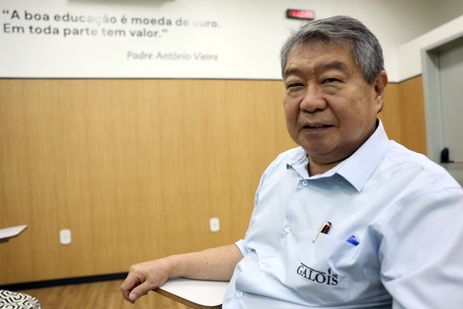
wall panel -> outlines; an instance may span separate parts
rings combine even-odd
[[[426,143],[426,134],[423,91],[422,80],[421,75],[412,79],[407,80],[400,83],[392,83],[387,86],[385,94],[385,103],[382,111],[380,117],[383,121],[389,138],[395,140],[410,149],[421,153],[426,154],[427,150]]]
[[[286,133],[281,103],[283,89],[280,81],[186,80],[31,80],[12,79],[0,81],[0,223],[4,226],[29,224],[29,228],[19,237],[0,245],[0,260],[5,267],[0,267],[0,284],[101,274],[126,271],[131,263],[174,253],[200,249],[232,242],[244,235],[252,209],[255,190],[263,170],[278,153],[294,145]],[[399,141],[416,142],[409,127],[409,117],[422,117],[413,111],[413,104],[419,106],[419,82],[411,81],[412,86],[390,85],[386,93],[386,102],[382,117],[391,137]],[[59,244],[58,233],[63,228],[72,229],[73,244],[65,246]],[[214,216],[221,218],[222,231],[215,233],[208,232],[208,219]],[[405,107],[401,101],[401,97],[411,99]]]
[[[386,88],[384,96],[384,101],[383,108],[379,115],[379,116],[382,121],[387,133],[389,138],[397,141],[401,140],[401,129],[400,110],[399,91],[400,85],[390,83]]]
[[[401,136],[401,142],[410,149],[425,154],[427,153],[425,115],[422,77],[420,76],[405,81],[400,84],[399,92],[400,94],[400,114],[402,135]]]
[[[0,283],[7,283],[125,271],[132,262],[187,250],[194,250],[235,241],[244,234],[252,208],[254,191],[262,171],[276,154],[292,145],[285,131],[281,107],[281,84],[273,81],[133,80],[1,80],[0,85],[1,179],[2,225],[13,225],[25,223],[30,225],[25,234],[1,246],[0,259],[10,267],[0,269]],[[70,246],[61,246],[58,241],[58,230],[70,227],[74,239]],[[208,219],[215,215],[221,219],[222,231],[214,234],[208,231]]]

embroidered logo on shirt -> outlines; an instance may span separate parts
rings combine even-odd
[[[331,268],[328,268],[327,272],[320,271],[312,268],[302,263],[301,264],[297,269],[297,274],[309,280],[319,284],[324,284],[332,286],[335,286],[339,284],[338,274],[334,273],[331,272]]]

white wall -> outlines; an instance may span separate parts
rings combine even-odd
[[[396,80],[403,80],[418,75],[422,74],[422,60],[421,49],[431,49],[432,47],[440,45],[444,42],[448,42],[458,37],[463,36],[463,14],[455,19],[428,32],[398,47],[396,51],[397,55],[397,73]]]
[[[359,19],[377,36],[382,45],[385,59],[385,66],[391,81],[397,81],[396,57],[395,49],[400,45],[408,41],[429,29],[432,29],[432,22],[423,16],[428,16],[434,5],[434,0],[413,0],[403,1],[391,0],[393,1],[381,0],[372,1],[366,0],[346,1],[332,0],[318,1],[314,0],[305,2],[310,6],[315,7],[319,17],[323,17],[340,14],[350,15]]]
[[[433,19],[435,19],[437,23],[434,28],[436,28],[441,25],[458,17],[463,14],[463,0],[442,0],[440,1],[435,1],[435,14],[433,14]]]
[[[317,18],[341,14],[353,16],[364,22],[378,37],[384,49],[385,63],[391,82],[418,74],[420,70],[417,66],[416,45],[408,42],[443,23],[463,9],[463,1],[459,0],[307,0],[174,0],[130,0],[1,0],[0,5],[0,46],[0,77],[106,77],[237,78],[280,79],[278,52],[281,45],[291,29],[297,28],[301,22],[285,19],[286,8],[313,9]],[[162,39],[136,39],[128,35],[124,38],[110,38],[101,36],[73,36],[67,37],[23,34],[19,35],[6,34],[3,27],[4,23],[46,25],[47,23],[11,19],[11,12],[16,9],[35,12],[62,13],[68,12],[99,16],[106,14],[119,17],[125,14],[133,16],[165,16],[174,19],[182,17],[192,20],[216,20],[221,25],[218,29],[186,27],[171,27]],[[129,51],[143,51],[150,53],[177,51],[192,55],[196,52],[218,55],[218,60],[207,61],[133,60],[127,56]],[[75,27],[88,26],[98,28],[93,24],[76,23]],[[113,27],[130,27],[119,23]],[[450,28],[462,26],[457,24]],[[62,23],[56,27],[64,27]]]
[[[323,17],[340,14],[350,15],[359,19],[368,26],[381,42],[385,59],[385,65],[391,82],[397,82],[421,74],[421,66],[420,49],[425,46],[447,38],[463,29],[461,21],[448,22],[463,14],[463,0],[409,0],[405,1],[397,0],[356,0],[352,1],[334,0],[319,1],[315,0],[308,0],[303,3],[308,7],[315,8],[318,17]]]

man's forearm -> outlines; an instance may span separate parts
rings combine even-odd
[[[226,281],[230,280],[234,270],[237,264],[243,257],[239,249],[233,244],[229,245],[207,249],[202,251],[183,254],[173,255],[166,258],[169,264],[170,271],[169,278],[182,277],[194,279],[215,280],[219,280]]]

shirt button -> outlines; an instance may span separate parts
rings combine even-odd
[[[305,179],[302,181],[302,185],[304,186],[308,186],[309,184],[309,180]]]
[[[236,298],[240,298],[243,297],[243,292],[239,290],[236,290],[235,292],[235,296]]]
[[[285,234],[286,233],[290,233],[291,232],[291,228],[288,226],[287,225],[284,229]]]
[[[259,267],[261,270],[266,270],[267,267],[265,263],[261,263],[260,262]]]

